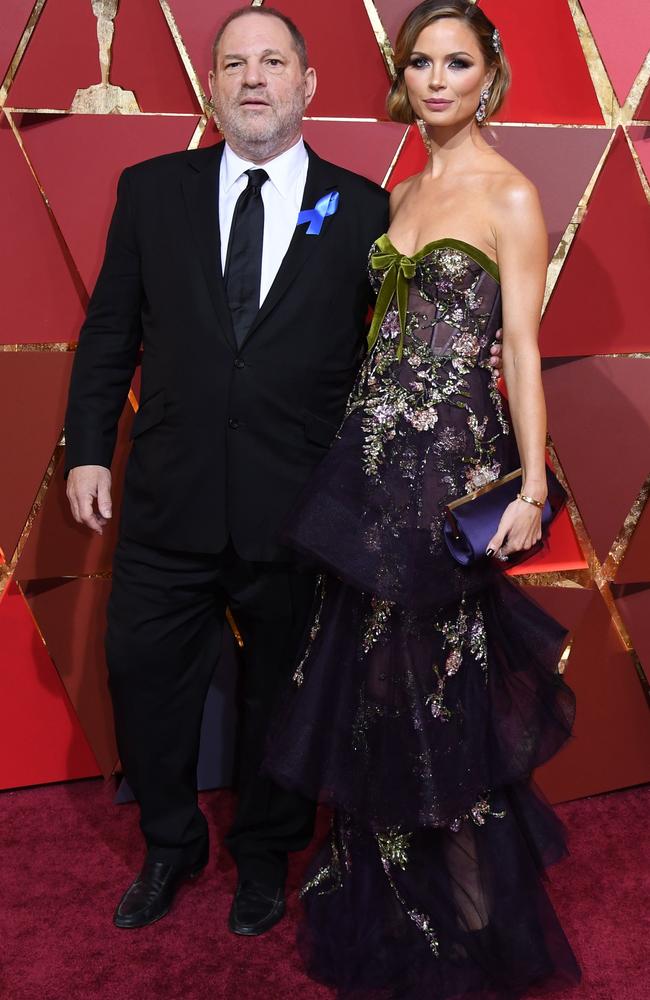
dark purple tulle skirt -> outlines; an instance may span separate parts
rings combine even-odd
[[[309,870],[304,899],[306,910],[299,934],[300,950],[310,977],[337,989],[337,996],[362,1000],[464,998],[502,1000],[534,995],[574,983],[580,978],[577,963],[541,882],[543,867],[564,855],[562,829],[548,806],[526,785],[518,785],[491,797],[492,811],[481,827],[467,821],[456,834],[446,827],[377,838],[341,813],[336,814],[331,842],[324,846]]]
[[[449,824],[472,808],[483,794],[526,779],[534,769],[555,754],[570,735],[575,709],[574,696],[556,670],[566,635],[563,628],[503,577],[491,587],[443,610],[407,610],[389,605],[331,578],[325,578],[317,628],[305,661],[297,670],[298,685],[281,714],[267,762],[279,782],[340,809],[376,830],[399,826],[407,830]]]
[[[569,737],[574,717],[574,697],[556,670],[566,631],[504,577],[488,587],[442,609],[403,609],[328,576],[323,579],[313,631],[291,692],[279,715],[266,765],[278,782],[336,808],[332,834],[310,867],[304,893],[306,913],[299,941],[309,974],[349,998],[512,998],[540,983],[576,982],[580,971],[541,882],[543,869],[566,853],[562,829],[553,812],[529,783],[530,772],[554,754]]]

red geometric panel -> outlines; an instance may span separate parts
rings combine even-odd
[[[618,358],[588,358],[581,360],[557,364],[544,372],[543,378],[549,412],[549,426],[558,455],[599,558],[604,560],[614,539],[622,527],[648,473],[648,441],[650,437],[650,360]]]
[[[552,257],[567,226],[608,143],[612,133],[609,129],[583,128],[512,127],[501,126],[494,129],[494,145],[497,151],[524,173],[537,186],[549,235],[549,259]]]
[[[3,81],[34,6],[34,0],[5,0],[2,6],[2,29],[0,33],[0,82]]]
[[[514,84],[505,104],[497,117],[498,121],[571,124],[601,124],[603,119],[568,4],[565,0],[543,0],[543,28],[536,16],[523,16],[521,6],[511,0],[483,0],[480,6],[501,31],[505,51],[512,66]],[[398,29],[406,15],[414,6],[413,0],[376,0],[376,5],[385,27],[394,43]],[[552,44],[540,45],[540,29],[545,39],[552,40]]]
[[[609,77],[618,97],[619,103],[623,105],[646,56],[650,34],[650,5],[644,0],[628,0],[624,3],[616,5],[615,14],[610,0],[583,0],[582,5]]]
[[[650,585],[638,585],[621,588],[623,592],[616,602],[629,633],[632,644],[644,669],[645,676],[650,678]]]
[[[77,0],[59,0],[54,4],[46,5],[33,34],[8,96],[7,105],[18,108],[69,110],[77,90],[99,83],[101,79],[96,21],[91,4]],[[134,92],[142,112],[192,113],[198,111],[198,104],[157,0],[139,0],[120,4],[114,26],[110,83]]]
[[[640,121],[650,121],[650,82],[649,82],[643,94],[634,116],[635,120]]]
[[[58,223],[88,291],[92,289],[103,258],[107,230],[114,204],[117,178],[124,167],[150,157],[186,148],[198,121],[198,116],[176,117],[125,115],[71,115],[61,118],[39,117],[35,124],[20,124],[22,137],[31,161],[47,195]]]
[[[596,593],[577,630],[565,674],[567,681],[576,694],[577,708],[574,738],[559,754],[538,771],[536,777],[546,794],[555,801],[563,801],[650,781],[650,728],[648,724],[648,706],[631,658],[624,648],[601,596]],[[565,599],[576,592],[568,591],[562,595]]]
[[[594,594],[593,590],[570,586],[542,587],[531,587],[527,586],[522,588],[524,592],[569,631],[571,637],[575,636],[592,601]]]
[[[645,507],[634,530],[621,564],[616,574],[616,583],[633,583],[650,581],[650,503],[646,503]]]
[[[332,122],[304,121],[304,138],[322,158],[333,161],[348,169],[365,176],[379,184],[383,181],[392,163],[406,132],[406,126],[392,123]]]
[[[387,118],[385,106],[390,80],[362,0],[312,0],[307,4],[302,0],[275,0],[271,5],[287,15],[298,24],[307,41],[310,64],[316,68],[319,82],[316,95],[307,113],[313,117]]]
[[[64,454],[60,455],[43,503],[33,524],[16,568],[16,577],[19,581],[96,574],[110,570],[118,530],[124,473],[129,450],[129,435],[134,415],[132,406],[128,401],[118,428],[118,437],[112,469],[113,516],[106,526],[101,536],[74,522],[66,496],[66,484],[64,478]]]
[[[0,673],[0,729],[5,750],[0,756],[0,789],[4,789],[95,776],[99,774],[97,764],[55,669],[35,626],[31,615],[17,587],[11,582],[0,599],[0,633],[2,637],[2,669]]]
[[[650,209],[623,131],[619,130],[591,198],[586,216],[576,235],[544,316],[540,342],[545,357],[640,352],[650,350],[650,328],[646,322],[648,278],[650,271]]]
[[[110,589],[110,581],[98,579],[79,579],[68,581],[34,581],[25,586],[25,595],[44,638],[47,647],[90,744],[103,774],[107,776],[111,774],[118,757],[114,734],[112,708],[108,688],[103,643],[105,628],[105,611]]]
[[[70,342],[76,339],[84,314],[82,298],[78,292],[59,241],[60,237],[12,131],[3,116],[0,122],[0,175],[3,181],[0,187],[0,218],[5,236],[0,242],[0,271],[3,287],[0,329],[0,343]]]
[[[380,16],[381,22],[394,48],[397,35],[400,27],[407,15],[416,5],[408,0],[374,0],[374,4]]]
[[[641,163],[646,178],[650,185],[650,127],[644,126],[631,126],[628,130],[630,138]]]
[[[238,8],[252,5],[250,0],[211,0],[208,6],[204,0],[170,0],[169,6],[193,66],[197,73],[205,93],[209,96],[208,81],[208,74],[212,66],[212,45],[218,29],[225,17]]]
[[[49,352],[0,352],[0,468],[4,485],[0,492],[0,546],[8,562],[12,556],[62,430],[70,373],[73,357],[71,353]]]
[[[387,188],[390,192],[400,183],[409,177],[422,171],[428,159],[428,154],[418,127],[414,125],[410,127],[408,135],[387,184]]]
[[[542,551],[508,571],[508,575],[516,576],[525,574],[554,572],[586,568],[587,564],[574,531],[567,509],[565,508],[551,525],[546,543]]]

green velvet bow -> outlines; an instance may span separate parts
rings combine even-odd
[[[414,259],[400,253],[395,249],[387,236],[383,235],[377,240],[375,245],[379,251],[371,256],[371,265],[374,270],[385,272],[377,300],[371,326],[368,335],[368,349],[372,350],[378,338],[380,329],[392,300],[396,297],[399,317],[400,335],[397,350],[398,361],[402,359],[406,322],[409,282],[415,275],[417,263]]]

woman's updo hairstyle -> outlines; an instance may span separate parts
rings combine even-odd
[[[417,120],[410,103],[403,72],[408,66],[418,38],[423,29],[438,20],[445,18],[454,18],[465,21],[474,33],[488,68],[495,67],[496,71],[486,106],[486,115],[480,126],[485,126],[502,105],[510,85],[511,77],[510,68],[499,40],[497,53],[494,43],[496,27],[480,8],[469,0],[425,0],[410,12],[399,30],[394,51],[394,60],[396,75],[387,99],[387,110],[392,121],[410,125]]]

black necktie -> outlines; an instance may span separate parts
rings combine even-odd
[[[250,181],[237,200],[231,227],[224,278],[237,346],[241,347],[259,309],[264,223],[264,209],[261,193],[262,186],[268,179],[268,173],[262,169],[250,169],[245,172]]]

